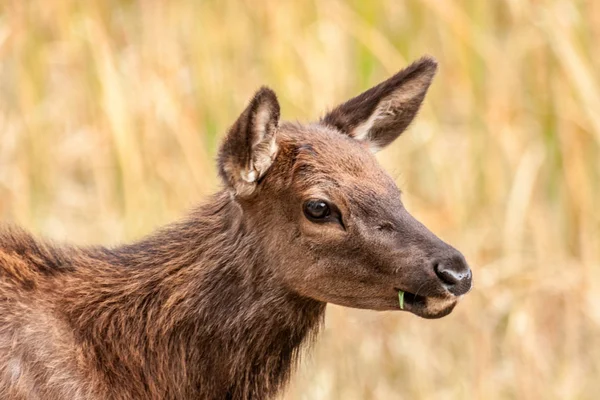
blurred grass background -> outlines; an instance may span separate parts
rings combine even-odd
[[[407,208],[439,235],[463,251],[475,271],[475,287],[449,318],[430,322],[407,314],[381,313],[329,307],[324,332],[282,398],[291,399],[596,399],[600,390],[600,54],[600,2],[556,0],[458,1],[237,1],[11,0],[0,3],[0,220],[16,222],[41,235],[82,244],[114,244],[139,237],[182,214],[218,186],[213,159],[220,139],[258,86],[268,84],[279,93],[284,119],[315,120],[326,109],[381,81],[425,53],[437,57],[441,67],[418,121],[402,138],[378,156],[406,193]]]

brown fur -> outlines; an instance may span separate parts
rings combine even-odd
[[[219,169],[226,187],[181,221],[156,232],[140,242],[112,249],[57,246],[39,241],[17,228],[5,228],[0,234],[0,399],[261,399],[273,397],[287,381],[303,346],[317,333],[327,302],[377,310],[398,310],[398,289],[408,292],[406,310],[427,318],[446,316],[471,285],[470,273],[462,256],[411,217],[402,206],[398,189],[367,149],[385,146],[398,136],[416,114],[435,70],[435,61],[422,59],[386,82],[335,109],[321,123],[305,126],[279,122],[279,106],[273,92],[263,87],[225,137],[219,156]],[[339,214],[338,220],[310,221],[302,212],[306,199],[326,199]],[[360,136],[352,133],[360,125]]]

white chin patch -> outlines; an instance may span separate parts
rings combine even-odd
[[[429,313],[434,314],[440,313],[445,310],[453,304],[457,300],[451,299],[443,299],[431,298],[427,298],[426,309]]]

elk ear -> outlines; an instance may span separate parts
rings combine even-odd
[[[226,183],[232,190],[236,196],[248,196],[253,193],[258,181],[267,171],[274,161],[278,149],[275,137],[279,121],[280,109],[276,95],[270,88],[262,87],[256,93],[248,106],[229,130],[221,146],[218,157],[219,173]]]
[[[424,57],[397,73],[396,75],[337,107],[323,118],[321,122],[334,127],[357,140],[367,142],[374,153],[392,142],[408,127],[416,115],[434,76],[437,68],[437,63],[433,58]]]

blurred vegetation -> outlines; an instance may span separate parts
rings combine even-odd
[[[475,287],[449,318],[431,322],[406,314],[369,312],[329,306],[326,327],[310,356],[305,357],[284,399],[596,399],[600,390],[600,117],[600,2],[559,0],[455,1],[237,1],[11,0],[0,3],[0,220],[16,222],[43,236],[79,243],[116,243],[137,238],[184,213],[190,206],[218,187],[213,159],[220,139],[257,87],[266,83],[279,93],[284,119],[314,120],[328,108],[381,81],[421,55],[430,53],[440,61],[440,70],[418,120],[404,136],[378,156],[405,192],[408,208],[435,232],[464,252],[475,271]]]

